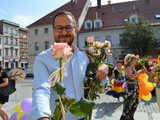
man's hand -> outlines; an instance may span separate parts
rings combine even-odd
[[[37,120],[48,120],[50,119],[45,117],[44,118],[40,118]]]
[[[108,74],[108,66],[106,64],[102,64],[102,66],[101,64],[97,71],[96,75],[97,79],[98,77],[100,81],[101,80],[105,79]]]

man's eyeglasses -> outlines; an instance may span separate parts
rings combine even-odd
[[[54,29],[58,31],[62,31],[64,29],[69,32],[73,30],[74,27],[75,29],[75,27],[70,25],[64,26],[56,25],[58,26],[54,26]]]

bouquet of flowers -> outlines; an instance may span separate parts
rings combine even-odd
[[[92,102],[90,102],[84,99],[79,100],[81,101],[76,101],[75,99],[67,97],[65,93],[65,89],[62,84],[62,82],[64,78],[64,67],[67,62],[68,61],[70,56],[74,53],[72,53],[72,48],[66,43],[55,43],[52,47],[53,49],[52,56],[58,60],[59,62],[59,68],[55,71],[49,76],[49,80],[53,81],[52,82],[52,89],[57,92],[58,96],[58,98],[56,101],[57,104],[55,109],[54,113],[50,116],[49,117],[54,120],[66,120],[66,114],[67,112],[71,112],[73,115],[77,116],[81,116],[86,118],[86,120],[88,120],[88,117],[91,112],[94,105],[94,103]]]
[[[156,82],[157,86],[160,86],[160,57],[159,55],[157,61],[156,74]]]
[[[89,62],[90,61],[87,67],[85,83],[85,98],[93,101],[94,100],[99,96],[98,94],[103,92],[105,85],[103,84],[102,83],[97,76],[98,75],[97,71],[105,71],[107,74],[108,70],[108,67],[106,63],[105,65],[105,60],[107,56],[108,55],[110,54],[110,50],[111,46],[110,42],[107,41],[103,42],[94,41],[94,37],[88,37],[88,38],[85,43],[86,45],[86,52],[89,58]]]

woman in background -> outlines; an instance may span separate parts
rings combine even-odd
[[[126,56],[124,60],[125,64],[125,68],[126,84],[126,94],[124,98],[125,99],[124,101],[123,108],[123,112],[121,117],[120,120],[134,120],[134,115],[139,103],[139,100],[138,95],[139,95],[138,90],[138,81],[137,79],[138,73],[135,69],[135,68],[138,63],[139,58],[137,56],[130,54],[126,55]]]
[[[3,105],[7,102],[8,102],[9,98],[10,97],[2,94],[0,94],[0,116],[1,116],[3,120],[8,120],[9,119],[7,114],[2,108]],[[9,81],[7,73],[4,72],[0,66],[0,87],[6,87],[8,85]]]

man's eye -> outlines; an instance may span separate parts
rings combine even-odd
[[[72,29],[74,27],[70,26],[66,26],[66,29]]]

